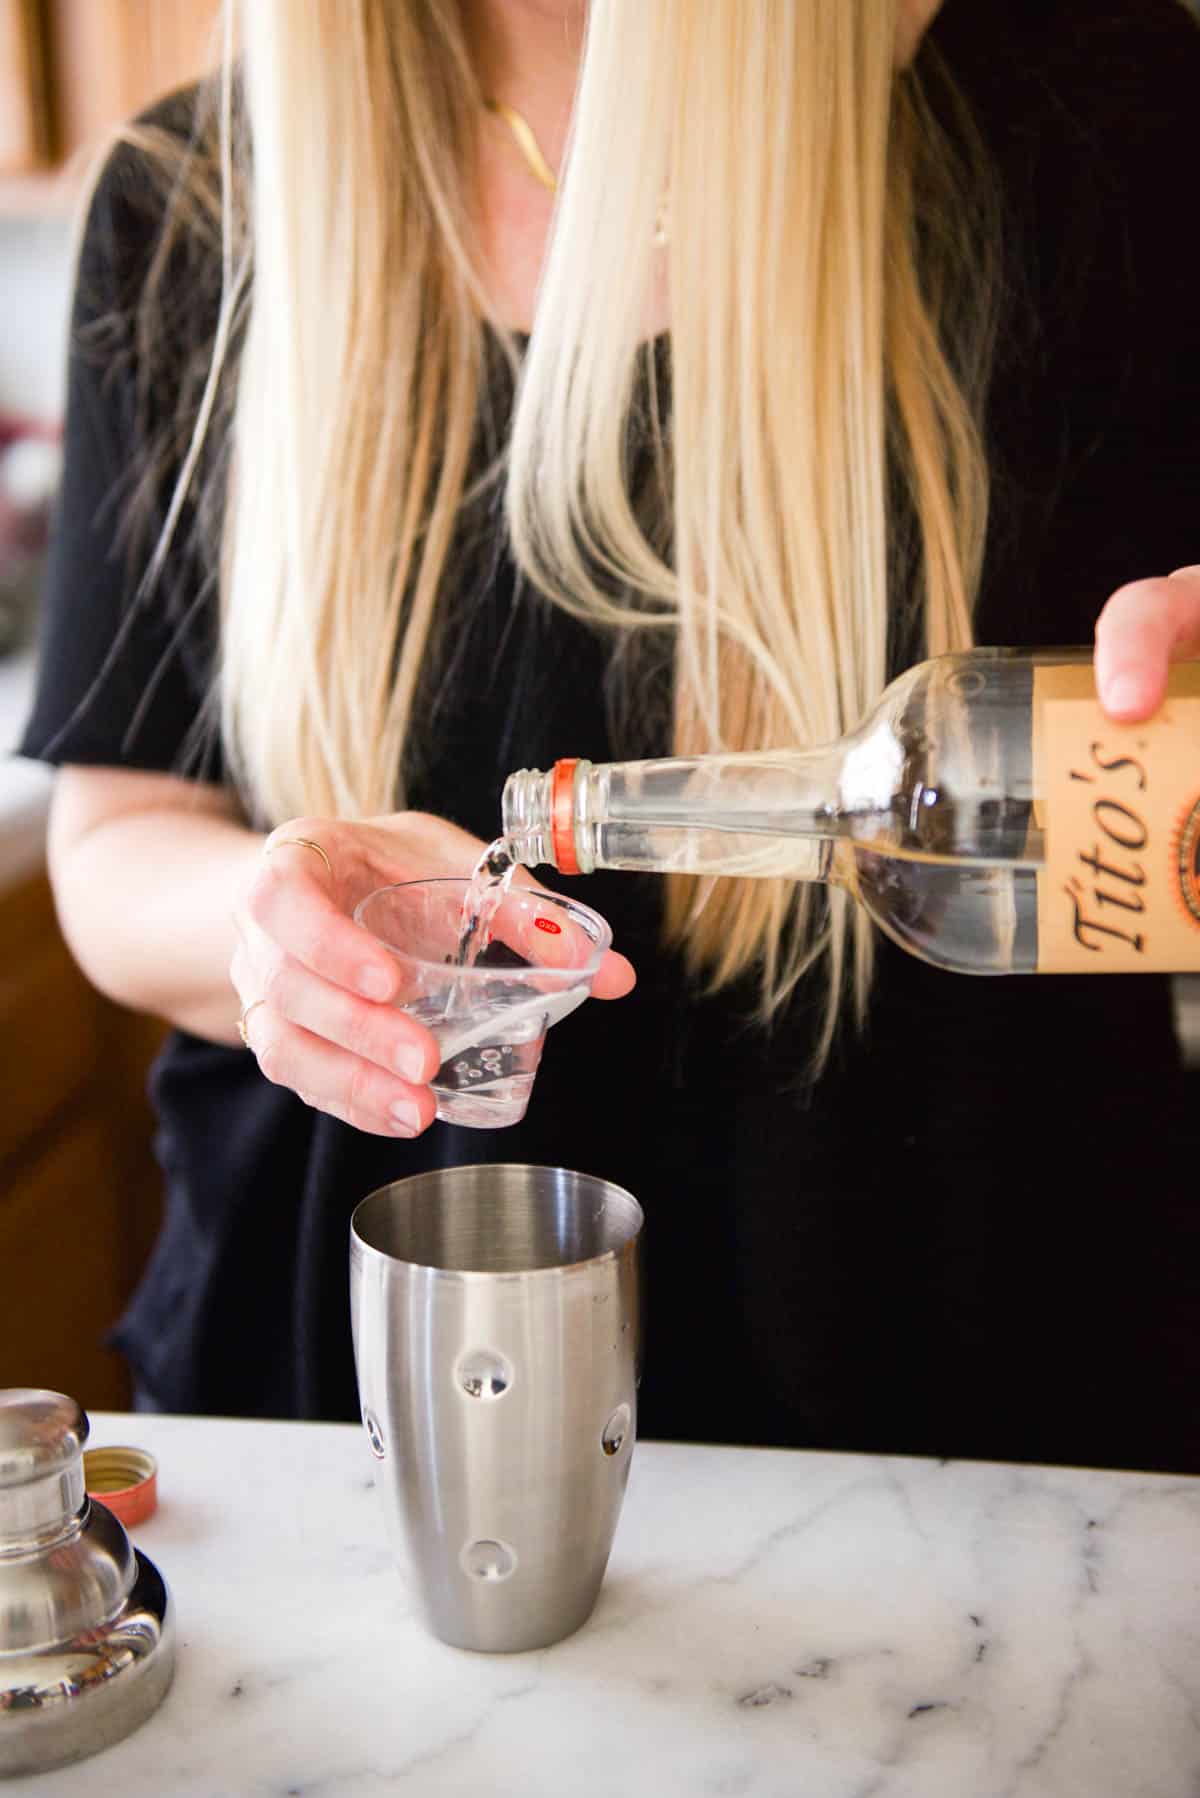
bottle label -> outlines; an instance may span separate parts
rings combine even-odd
[[[1036,792],[1035,819],[1044,831],[1044,861],[1038,876],[1038,969],[1047,972],[1200,972],[1200,662],[1173,667],[1167,699],[1151,720],[1130,726],[1111,722],[1096,700],[1091,665],[1035,667],[1032,750]]]

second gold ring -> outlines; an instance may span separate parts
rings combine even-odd
[[[244,1007],[237,1021],[237,1029],[243,1045],[248,1049],[253,1048],[248,1039],[247,1028],[249,1019],[255,1009],[264,1004],[265,1000],[259,998]]]

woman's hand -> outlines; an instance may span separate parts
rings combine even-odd
[[[1138,722],[1150,716],[1163,701],[1170,661],[1200,656],[1200,568],[1200,564],[1180,568],[1169,577],[1141,580],[1122,587],[1109,599],[1096,624],[1095,665],[1098,695],[1105,710],[1117,722]]]
[[[402,1137],[416,1136],[434,1120],[436,1105],[428,1084],[441,1061],[434,1036],[416,1020],[391,1005],[399,981],[389,953],[351,919],[355,906],[375,888],[429,875],[469,876],[486,845],[448,822],[426,814],[402,813],[360,823],[308,818],[292,820],[271,834],[235,918],[239,942],[230,968],[232,982],[247,1011],[246,1037],[267,1079],[294,1089],[306,1102],[365,1132]],[[603,999],[623,996],[634,984],[633,969],[623,956],[609,952],[597,974],[592,994]]]

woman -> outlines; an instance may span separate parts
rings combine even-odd
[[[496,825],[504,775],[555,758],[821,741],[850,727],[895,668],[954,644],[1087,642],[1096,623],[1100,688],[1114,716],[1140,718],[1158,703],[1169,654],[1200,652],[1200,579],[1164,572],[1195,557],[1200,267],[1168,197],[1200,87],[1200,36],[1173,0],[919,0],[638,0],[403,0],[246,7],[244,80],[210,130],[190,95],[156,115],[102,177],[82,253],[65,479],[37,705],[23,747],[59,763],[50,864],[66,935],[96,984],[176,1026],[153,1080],[169,1199],[159,1248],[118,1334],[147,1402],[174,1409],[353,1417],[345,1270],[347,1214],[377,1184],[429,1166],[489,1158],[578,1165],[629,1185],[646,1205],[650,1305],[641,1426],[647,1435],[1200,1469],[1191,1408],[1200,1361],[1195,1320],[1194,1118],[1163,981],[955,980],[873,943],[861,922],[766,881],[718,888],[701,908],[685,882],[596,875],[585,888],[639,971],[612,957],[602,992],[548,1047],[528,1119],[496,1139],[431,1124],[432,1040],[388,1005],[394,974],[348,916],[371,886],[437,870],[465,872]]]

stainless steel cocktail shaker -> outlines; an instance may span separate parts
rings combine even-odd
[[[90,1755],[128,1735],[156,1709],[170,1684],[174,1665],[174,1614],[165,1584],[154,1565],[131,1545],[118,1519],[85,1494],[82,1454],[90,1425],[76,1402],[56,1392],[18,1387],[0,1391],[0,1776],[30,1774]]]
[[[581,1627],[596,1604],[619,1516],[635,1440],[640,1318],[638,1251],[643,1212],[630,1194],[602,1180],[559,1168],[496,1165],[445,1169],[400,1180],[363,1200],[352,1219],[351,1295],[360,1400],[392,1537],[434,1634],[455,1646],[495,1652],[543,1647]]]

